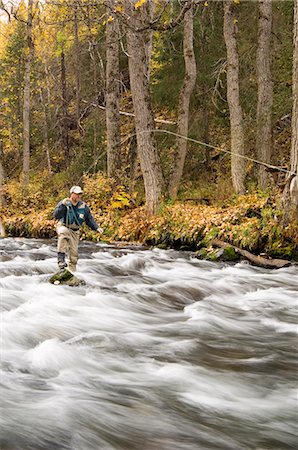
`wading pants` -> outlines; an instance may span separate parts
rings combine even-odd
[[[71,272],[75,272],[78,258],[78,247],[79,243],[80,231],[78,230],[73,230],[59,223],[56,227],[56,229],[58,236],[58,253],[68,253],[69,261],[68,267]]]

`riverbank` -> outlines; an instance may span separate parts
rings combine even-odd
[[[98,223],[104,230],[104,234],[101,239],[107,242],[118,241],[133,242],[165,248],[173,248],[181,250],[189,250],[201,252],[208,251],[214,239],[219,239],[225,242],[257,255],[264,254],[269,257],[298,261],[298,222],[294,217],[286,226],[282,226],[282,217],[274,200],[266,196],[254,194],[239,197],[228,203],[221,206],[212,206],[187,202],[178,202],[172,205],[165,204],[156,216],[147,217],[144,207],[131,207],[119,209],[110,204],[105,206],[93,202],[91,206],[94,216]],[[53,207],[47,207],[43,211],[27,210],[26,213],[12,214],[8,206],[2,213],[2,223],[8,236],[12,236],[40,238],[51,238],[55,236],[55,222],[52,218]],[[85,226],[82,231],[82,239],[97,241],[101,238]]]

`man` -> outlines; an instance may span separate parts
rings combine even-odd
[[[97,232],[103,233],[103,230],[98,226],[93,217],[88,206],[80,199],[83,192],[80,186],[73,186],[70,190],[70,197],[64,199],[57,204],[53,214],[56,219],[59,220],[56,229],[58,236],[58,265],[59,269],[63,269],[67,267],[67,264],[65,260],[66,252],[68,252],[69,262],[68,268],[71,272],[75,271],[78,258],[78,249],[80,233],[80,226],[85,222],[88,227]]]

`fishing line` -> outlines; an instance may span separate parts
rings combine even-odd
[[[151,130],[145,130],[140,132],[141,134],[152,133],[150,132],[159,133],[163,133],[187,140],[193,143],[201,145],[207,147],[211,149],[215,149],[222,152],[253,162],[257,164],[262,165],[275,170],[286,173],[289,175],[298,175],[295,171],[288,170],[281,167],[266,163],[247,156],[236,153],[229,150],[224,149],[220,147],[209,144],[189,137],[185,136],[179,134],[168,130],[162,129],[153,129]],[[136,132],[128,136],[120,142],[121,145],[125,142],[130,138],[136,136]]]

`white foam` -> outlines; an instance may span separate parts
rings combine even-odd
[[[249,434],[251,449],[273,444],[278,448],[293,448],[293,424],[296,413],[294,361],[296,338],[297,293],[295,287],[296,268],[268,271],[244,264],[228,265],[199,261],[173,251],[155,250],[137,251],[105,248],[101,245],[83,244],[88,256],[79,260],[77,275],[88,283],[82,287],[54,286],[48,283],[49,275],[56,270],[55,243],[45,244],[35,240],[1,240],[1,248],[14,252],[14,260],[1,261],[1,363],[2,401],[6,411],[0,418],[0,427],[12,446],[17,442],[18,448],[54,448],[56,444],[75,450],[115,450],[121,448],[193,450],[197,448],[212,448],[246,449]],[[31,258],[36,248],[41,259],[37,262]]]

